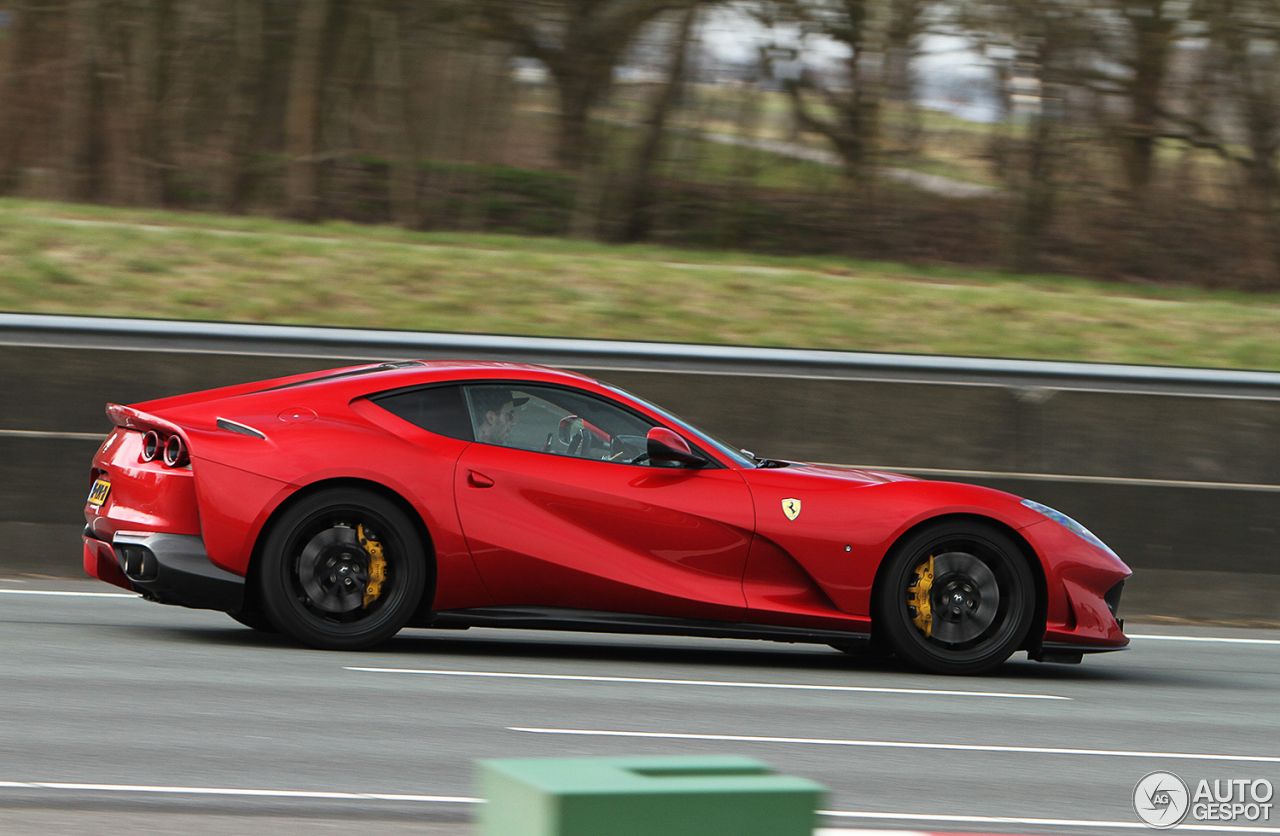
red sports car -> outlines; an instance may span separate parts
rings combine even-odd
[[[343,368],[106,409],[115,426],[93,459],[83,558],[89,574],[159,602],[219,610],[254,628],[279,631],[318,648],[363,649],[387,641],[404,626],[455,628],[490,626],[752,638],[829,644],[845,651],[888,649],[922,669],[944,673],[987,672],[1023,648],[1033,660],[1074,662],[1087,652],[1117,650],[1129,643],[1116,616],[1126,564],[1081,525],[1051,509],[992,489],[855,469],[772,460],[733,448],[645,400],[576,373],[505,363],[407,361]]]

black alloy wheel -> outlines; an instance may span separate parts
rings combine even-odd
[[[1023,644],[1034,618],[1036,585],[1029,566],[1019,546],[995,527],[978,522],[944,521],[915,532],[892,550],[875,597],[874,629],[881,632],[897,655],[925,671],[944,674],[981,674],[996,668]]]
[[[262,605],[268,619],[282,632],[305,644],[322,649],[361,650],[386,642],[405,625],[416,609],[425,587],[426,565],[423,544],[411,521],[399,507],[374,492],[355,488],[332,488],[315,493],[292,506],[273,524],[263,544],[259,576]]]

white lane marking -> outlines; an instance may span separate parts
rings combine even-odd
[[[1270,645],[1280,645],[1280,639],[1261,639],[1218,637],[1204,637],[1146,634],[1129,634],[1130,639],[1195,642]]]
[[[33,595],[70,597],[118,598],[141,599],[138,594],[125,593],[88,592],[70,591],[38,590],[14,589],[0,589],[0,594]]]
[[[506,727],[513,731],[541,734],[684,740],[825,745],[873,748],[910,749],[1026,754],[1072,755],[1270,763],[1280,763],[1280,756],[1262,756],[1091,749],[967,744],[926,743],[917,742],[731,735],[543,728],[531,727]]]
[[[70,597],[118,598],[140,599],[139,594],[123,593],[90,592],[68,591],[40,590],[12,589],[0,589],[0,594],[34,595]]]
[[[374,801],[420,803],[483,804],[485,799],[459,796],[235,788],[103,784],[64,782],[30,782],[0,781],[0,789],[29,789],[63,791],[211,796],[253,798],[272,798],[353,801]],[[919,814],[864,811],[842,811],[818,810],[819,815],[835,818],[990,824],[1015,824],[1093,828],[1146,829],[1146,825],[1136,822],[1038,818]],[[1181,824],[1178,830],[1275,834],[1280,833],[1279,827]],[[839,828],[820,828],[815,831],[815,836],[842,836],[846,834],[864,836],[893,833],[899,836],[912,836],[920,831],[885,831]]]
[[[982,824],[1009,824],[1062,827],[1150,830],[1149,826],[1141,822],[1015,817],[889,813],[862,811],[836,811],[818,810],[819,815],[836,818],[871,819],[919,822]],[[1280,834],[1280,827],[1276,827],[1183,823],[1172,829],[1178,831],[1224,832],[1242,833]],[[848,834],[861,834],[867,831],[851,829],[837,829],[830,832]]]
[[[1064,696],[1038,694],[901,688],[887,687],[745,682],[708,680],[689,680],[629,677],[542,674],[505,672],[381,668],[348,666],[343,669],[360,672],[443,676],[546,680],[717,687],[822,691],[998,698],[1052,700],[1073,700]]]
[[[451,796],[348,792],[233,788],[102,784],[59,782],[26,782],[0,781],[0,788],[15,789],[43,789],[69,791],[178,794],[216,796],[353,800],[369,800],[426,803],[430,802],[472,804],[483,803],[483,799],[469,797]]]

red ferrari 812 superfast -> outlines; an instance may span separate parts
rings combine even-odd
[[[83,558],[89,574],[159,602],[219,610],[256,629],[275,630],[317,648],[354,650],[385,643],[403,627],[509,627],[747,638],[827,644],[848,651],[891,651],[919,668],[940,673],[978,673],[994,668],[1020,649],[1041,661],[1078,662],[1084,653],[1122,649],[1128,642],[1115,612],[1128,567],[1086,528],[1052,509],[996,490],[871,471],[760,458],[727,445],[641,398],[575,373],[508,363],[407,361],[343,368],[106,409],[115,426],[93,459]]]

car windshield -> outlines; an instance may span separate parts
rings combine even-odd
[[[693,434],[734,462],[746,468],[754,468],[758,466],[757,461],[743,451],[735,448],[714,436],[696,427],[665,409],[645,399],[616,386],[601,383],[606,389],[643,405],[673,424]]]

